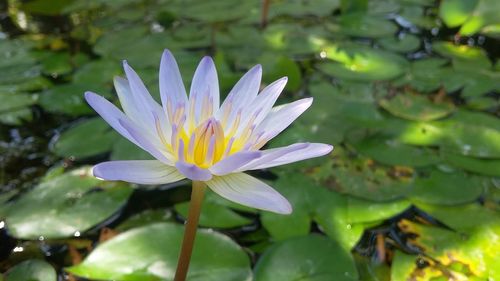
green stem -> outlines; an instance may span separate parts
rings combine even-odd
[[[191,201],[190,201],[188,218],[187,219],[183,241],[175,275],[174,281],[185,281],[186,279],[196,234],[198,223],[206,186],[203,182],[197,181],[193,181],[192,186]]]

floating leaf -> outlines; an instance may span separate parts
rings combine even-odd
[[[48,239],[53,239],[69,237],[87,230],[108,218],[124,205],[132,191],[129,185],[101,181],[93,177],[89,167],[84,167],[59,175],[52,175],[44,180],[37,186],[23,195],[18,199],[10,203],[6,213],[6,223],[9,233],[15,237],[23,239],[37,239],[41,237]]]
[[[441,155],[443,160],[447,163],[464,170],[484,175],[500,177],[500,159],[479,159],[471,157],[465,156],[451,152],[443,152]]]
[[[46,111],[57,113],[62,113],[74,116],[91,113],[93,111],[84,100],[84,92],[90,89],[88,84],[63,84],[51,88],[47,90],[40,95],[40,104]]]
[[[38,95],[34,94],[16,93],[0,93],[0,100],[2,101],[0,105],[0,122],[13,125],[19,125],[24,120],[31,120],[32,116],[32,112],[29,106],[35,104],[38,100]]]
[[[449,205],[465,203],[473,201],[480,197],[484,190],[483,182],[479,178],[465,175],[464,173],[446,173],[438,171],[432,171],[427,177],[423,176],[418,177],[415,181],[410,197],[419,201],[432,204],[444,204]]]
[[[326,55],[331,61],[326,61],[318,65],[319,69],[329,75],[343,79],[358,81],[366,81],[389,80],[397,77],[403,74],[407,62],[401,57],[391,53],[360,46],[356,45],[351,46],[346,45],[344,46],[335,46],[325,49]]]
[[[454,111],[454,107],[452,104],[443,102],[441,103],[434,103],[424,96],[407,93],[400,93],[389,99],[383,99],[379,101],[380,106],[394,115],[401,118],[418,121],[429,121],[445,117]]]
[[[336,280],[340,281],[345,280],[358,280],[357,272],[352,258],[349,253],[345,251],[336,243],[328,238],[313,234],[308,236],[296,238],[284,241],[275,245],[267,250],[259,260],[255,268],[255,281],[276,281],[303,280],[317,281]]]
[[[403,144],[400,142],[394,140],[377,137],[369,137],[355,144],[356,149],[362,154],[384,164],[414,167],[429,166],[441,162],[436,152],[431,149],[421,148],[409,145]]]
[[[415,51],[419,49],[421,45],[420,39],[416,36],[411,34],[404,34],[397,37],[390,37],[382,38],[378,40],[379,44],[384,48],[390,51],[405,53],[411,52]]]
[[[5,273],[5,281],[57,281],[57,276],[56,272],[52,266],[48,263],[44,261],[32,259],[20,263],[15,266]]]
[[[158,223],[143,227],[132,229],[113,238],[100,245],[80,264],[67,268],[67,271],[79,276],[90,279],[121,280],[135,281],[150,280],[172,280],[176,266],[184,230],[182,226],[169,223]],[[210,230],[199,230],[197,236],[187,278],[193,281],[199,280],[210,281],[240,280],[245,281],[251,280],[250,262],[246,253],[234,242],[226,236]]]
[[[329,29],[333,32],[351,36],[359,37],[372,38],[378,38],[392,36],[397,32],[397,26],[392,22],[380,17],[371,16],[364,13],[350,13],[340,16],[338,19],[338,25],[329,26]]]
[[[223,205],[219,204],[215,199],[215,195],[208,195],[213,193],[211,192],[205,196],[206,198],[203,203],[202,210],[200,216],[200,220],[199,224],[203,226],[209,227],[222,228],[234,228],[250,224],[253,221],[240,215],[229,208]],[[185,218],[187,218],[189,207],[189,202],[185,202],[183,203],[179,203],[174,206],[176,212],[177,212]]]
[[[55,143],[53,149],[56,154],[63,157],[72,157],[79,159],[105,153],[110,151],[118,136],[109,126],[109,125],[100,118],[95,118],[89,119],[77,124],[77,125],[62,133]]]

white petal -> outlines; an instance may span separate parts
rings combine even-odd
[[[240,171],[262,169],[283,165],[307,159],[323,156],[329,153],[333,150],[333,146],[327,144],[317,143],[298,143],[289,146],[261,151],[263,156],[237,170]]]
[[[91,92],[85,92],[85,99],[89,104],[109,125],[123,136],[136,145],[140,146],[136,141],[129,133],[119,122],[120,119],[128,119],[117,107],[107,100],[101,96]]]
[[[258,158],[261,156],[261,152],[257,151],[245,151],[241,152],[237,152],[227,157],[216,163],[216,164],[209,168],[212,174],[220,176],[225,175],[231,173],[236,170],[247,164],[253,160]]]
[[[262,68],[260,65],[256,65],[245,74],[236,84],[232,89],[223,103],[220,108],[216,115],[218,120],[222,120],[225,112],[230,110],[229,120],[228,124],[222,124],[225,126],[231,123],[240,109],[242,110],[250,104],[254,100],[258,93],[262,76]]]
[[[177,63],[173,55],[169,50],[165,49],[162,56],[160,65],[159,78],[160,94],[163,107],[165,112],[167,112],[167,102],[170,103],[172,108],[174,108],[180,104],[187,105],[187,95]]]
[[[313,98],[306,98],[290,103],[273,108],[269,114],[257,127],[254,134],[258,134],[263,132],[267,140],[269,140],[273,138],[285,129],[297,118],[306,110],[312,105]]]
[[[222,177],[214,176],[214,178],[206,183],[212,190],[221,196],[229,200],[246,206],[269,211],[281,214],[289,214],[293,211],[289,201],[271,187],[263,182],[251,176],[241,173],[236,174],[230,174]]]
[[[168,165],[173,166],[173,161],[174,157],[167,151],[165,146],[162,146],[161,142],[157,138],[157,136],[153,136],[142,130],[136,126],[129,120],[124,119],[120,119],[119,122],[127,131],[131,136],[143,149],[149,153],[158,160]]]
[[[210,57],[206,56],[200,62],[195,72],[191,86],[189,99],[191,103],[191,99],[195,98],[194,115],[196,119],[195,121],[197,125],[205,120],[200,120],[200,119],[203,108],[203,104],[205,99],[212,100],[212,110],[211,108],[212,115],[216,113],[219,107],[219,90],[218,79],[216,69],[213,61]]]
[[[248,121],[255,115],[255,119],[252,124],[259,124],[268,114],[272,108],[276,101],[279,96],[283,90],[288,80],[287,76],[280,79],[272,83],[262,90],[252,102],[250,106],[246,107],[246,110],[240,126],[240,130],[246,127]]]
[[[189,179],[196,181],[207,181],[211,179],[212,175],[209,170],[200,168],[195,165],[180,161],[178,161],[175,165],[179,172]]]
[[[153,160],[139,160],[135,161],[113,161],[101,163],[93,167],[93,172],[94,176],[105,180],[109,180],[113,181],[117,180],[140,184],[163,184],[175,182],[185,178],[181,173],[179,173],[175,167],[169,166],[159,161]]]

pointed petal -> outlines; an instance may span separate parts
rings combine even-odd
[[[241,173],[237,173],[220,177],[216,176],[211,180],[205,183],[213,190],[221,196],[229,200],[246,206],[269,211],[281,214],[289,214],[293,211],[289,201],[271,187],[263,182],[251,176]]]
[[[143,108],[139,106],[140,102],[137,102],[130,88],[128,80],[120,77],[114,77],[114,83],[115,89],[118,95],[123,110],[127,116],[137,124],[147,124],[151,126],[145,126],[148,131],[153,134],[158,134],[162,132],[164,139],[170,139],[171,133],[171,126],[168,121],[166,114],[161,113],[161,108],[155,103],[154,107],[156,110],[152,112],[148,111]],[[161,128],[161,132],[158,132],[154,123],[150,123],[152,114],[156,115],[158,119],[159,123],[159,128]]]
[[[177,105],[182,104],[187,105],[187,95],[177,63],[173,55],[169,50],[165,49],[162,56],[160,65],[159,78],[160,94],[164,112],[167,112],[167,103],[170,103],[172,108],[175,108]]]
[[[157,160],[138,160],[136,161],[113,161],[101,163],[93,167],[93,172],[94,176],[105,180],[109,180],[113,181],[117,180],[140,184],[164,184],[178,181],[186,177],[179,173],[175,167],[169,166]]]
[[[253,160],[258,158],[261,156],[261,152],[257,151],[245,151],[241,152],[238,152],[229,156],[218,162],[209,169],[213,175],[222,176],[231,173],[236,170],[247,164]]]
[[[307,159],[323,156],[329,153],[333,150],[333,146],[327,144],[317,143],[298,143],[289,146],[261,151],[263,156],[237,170],[239,171],[248,170],[252,170],[268,168],[287,164]]]
[[[175,165],[179,172],[183,174],[186,178],[196,181],[207,181],[211,179],[212,175],[209,170],[200,168],[195,165],[184,162],[178,161]]]
[[[195,72],[191,86],[189,99],[195,99],[194,109],[195,125],[205,121],[200,119],[201,118],[202,110],[208,110],[203,108],[205,100],[212,102],[211,115],[215,114],[219,107],[219,89],[217,73],[213,60],[206,55],[200,62]]]
[[[168,165],[173,166],[173,156],[169,154],[166,150],[166,148],[162,146],[160,140],[154,139],[158,136],[153,136],[142,130],[136,127],[130,120],[124,119],[120,119],[119,122],[127,131],[130,135],[143,149],[149,153],[158,160]]]
[[[126,61],[124,61],[123,65],[134,101],[135,106],[146,113],[149,119],[148,120],[152,118],[150,112],[155,112],[159,113],[162,112],[160,105],[153,99],[149,92],[140,78],[134,70],[130,67]]]
[[[129,133],[119,122],[120,119],[128,119],[117,107],[107,100],[101,96],[91,92],[85,92],[85,98],[87,102],[107,123],[114,129],[123,136],[136,145],[140,146],[136,141]]]
[[[290,125],[297,118],[306,110],[312,105],[313,98],[305,98],[300,100],[290,103],[273,108],[268,115],[257,128],[255,131],[257,135],[258,134],[263,132],[267,140],[269,140],[273,138],[280,133]]]
[[[256,65],[245,74],[236,84],[232,89],[223,103],[221,107],[217,113],[217,119],[221,121],[226,111],[230,111],[228,124],[222,124],[227,128],[226,126],[231,124],[231,122],[235,117],[238,111],[249,105],[253,101],[257,95],[259,89],[262,76],[262,69],[261,65]]]

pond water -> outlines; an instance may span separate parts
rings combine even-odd
[[[121,60],[127,60],[159,101],[158,68],[161,54],[166,47],[174,53],[187,87],[199,60],[208,53],[216,61],[222,97],[226,95],[242,75],[255,64],[263,65],[263,86],[286,75],[290,79],[277,104],[309,96],[314,97],[314,105],[289,128],[265,147],[269,148],[307,141],[333,144],[335,148],[330,156],[250,173],[272,185],[292,203],[295,212],[286,217],[234,204],[209,191],[200,218],[201,227],[188,280],[276,280],[500,280],[500,122],[500,19],[500,2],[493,0],[461,0],[271,1],[266,15],[260,1],[132,0],[107,1],[97,0],[8,0],[0,3],[0,270],[5,280],[171,280],[178,252],[190,193],[189,181],[159,186],[136,186],[120,182],[104,182],[91,177],[90,166],[108,160],[152,159],[149,155],[116,134],[83,100],[84,91],[93,91],[118,104],[112,77],[123,76]]]

